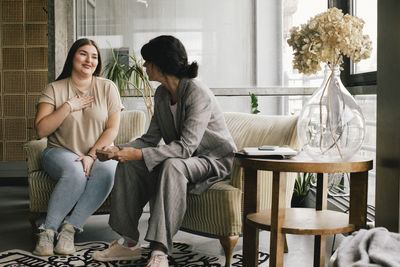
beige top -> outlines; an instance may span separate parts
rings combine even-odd
[[[119,92],[115,84],[111,81],[104,78],[93,76],[91,87],[87,91],[83,92],[76,88],[73,84],[70,78],[68,78],[50,83],[42,93],[39,99],[38,103],[48,103],[54,105],[56,110],[63,105],[67,100],[76,95],[82,96],[86,95],[90,95],[94,97],[94,101],[91,107],[83,110],[71,112],[65,119],[57,130],[48,136],[48,146],[65,148],[70,150],[81,156],[87,154],[99,138],[105,129],[107,120],[110,115],[117,111],[123,110],[123,106],[121,102]]]

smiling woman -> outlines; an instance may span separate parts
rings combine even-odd
[[[41,226],[38,241],[33,254],[41,256],[53,255],[53,251],[59,254],[71,254],[75,252],[74,241],[74,231],[83,231],[83,226],[89,216],[93,214],[107,197],[113,185],[116,162],[101,162],[96,159],[95,150],[101,147],[112,144],[118,133],[120,118],[120,113],[123,108],[118,91],[114,83],[109,80],[99,77],[101,70],[101,57],[96,43],[88,39],[79,39],[72,46],[69,52],[62,72],[55,82],[51,83],[43,90],[38,102],[38,109],[35,121],[38,137],[47,137],[47,146],[42,155],[44,168],[48,175],[57,183],[50,200],[46,220]],[[53,245],[54,236],[59,230],[57,246]],[[65,217],[70,213],[69,219]]]

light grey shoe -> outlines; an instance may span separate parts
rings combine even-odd
[[[38,234],[38,238],[36,246],[33,252],[31,252],[35,255],[42,256],[49,256],[53,255],[54,241],[54,231],[50,230],[51,229],[47,229],[42,231]]]
[[[108,248],[102,251],[97,251],[92,254],[92,258],[98,261],[106,262],[109,261],[130,260],[136,260],[141,258],[141,248],[139,244],[136,246],[132,248],[128,248],[123,246],[124,245],[119,244],[117,240],[115,240],[110,244]]]
[[[152,255],[146,266],[147,267],[169,267],[168,258],[168,256],[166,255]]]
[[[75,230],[73,226],[67,223],[62,225],[60,233],[57,236],[57,241],[58,239],[55,249],[54,247],[54,251],[58,254],[67,255],[72,254],[76,252],[76,250],[74,246],[74,238]]]

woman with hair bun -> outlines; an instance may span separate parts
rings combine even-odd
[[[163,35],[152,39],[142,47],[141,54],[145,61],[144,66],[150,80],[160,82],[154,97],[154,112],[148,131],[142,137],[124,145],[104,147],[109,154],[97,154],[100,160],[114,159],[119,161],[116,172],[109,224],[115,231],[121,235],[121,239],[112,243],[108,249],[93,254],[93,258],[102,261],[138,259],[140,255],[138,224],[143,208],[149,200],[154,200],[145,240],[150,242],[152,252],[147,266],[168,266],[167,253],[172,250],[172,239],[180,228],[186,209],[187,193],[200,194],[214,183],[229,177],[236,147],[226,125],[223,114],[213,94],[208,87],[197,80],[198,66],[196,62],[188,63],[187,54],[183,45],[176,37]],[[162,138],[165,144],[159,145]]]

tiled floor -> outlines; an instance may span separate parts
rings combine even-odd
[[[34,246],[33,238],[30,225],[27,218],[29,203],[28,190],[27,186],[0,186],[0,251],[15,249],[32,250]],[[304,236],[288,235],[289,253],[285,254],[284,262],[284,266],[303,267],[308,267],[312,266],[313,256],[313,236]],[[92,241],[97,240],[110,242],[118,237],[108,226],[108,215],[97,215],[90,217],[84,228],[84,232],[76,235],[76,242]],[[210,255],[218,254],[223,255],[223,251],[217,239],[208,238],[190,234],[181,231],[176,235],[174,240],[185,242],[193,245],[199,252]],[[269,233],[264,231],[260,233],[260,248],[262,251],[269,252]],[[145,212],[141,219],[140,228],[143,237],[146,230],[146,224],[149,214]],[[326,249],[327,261],[331,253],[332,241],[332,237],[328,235]],[[242,240],[241,237],[234,251],[238,251],[242,249]]]

